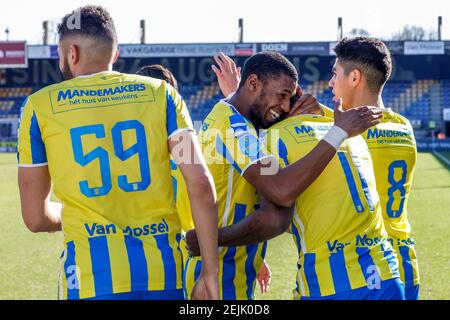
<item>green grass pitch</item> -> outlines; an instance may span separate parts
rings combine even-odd
[[[57,299],[59,271],[59,258],[62,248],[62,234],[33,234],[26,229],[21,217],[18,193],[16,160],[14,154],[0,154],[0,271],[0,299]],[[409,203],[409,218],[415,238],[421,276],[421,299],[450,299],[450,283],[448,279],[450,271],[450,251],[448,247],[450,239],[450,167],[429,153],[420,153]],[[263,294],[257,293],[257,299],[291,299],[294,286],[297,260],[295,247],[290,235],[285,234],[269,242],[267,260],[272,271],[272,281],[269,293]],[[450,152],[442,154],[450,160]]]

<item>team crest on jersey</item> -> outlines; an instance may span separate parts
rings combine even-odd
[[[242,115],[238,114],[233,114],[230,118],[230,124],[233,131],[233,135],[237,138],[241,152],[245,155],[249,157],[255,157],[259,154],[261,146],[260,142],[256,136],[249,130],[249,126],[245,119]]]
[[[254,135],[247,131],[238,137],[239,145],[240,149],[242,153],[249,157],[257,157],[260,151],[261,146],[259,141],[257,137],[254,136]]]

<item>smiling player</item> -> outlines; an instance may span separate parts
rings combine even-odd
[[[260,206],[257,191],[267,200],[261,199],[261,211],[265,212],[266,222],[272,213],[285,217],[275,228],[277,233],[284,232],[290,223],[292,215],[290,208],[299,196],[322,172],[336,153],[336,150],[347,137],[359,134],[378,121],[379,115],[365,107],[345,112],[337,109],[335,125],[326,136],[309,153],[286,168],[279,169],[277,162],[261,143],[258,137],[257,129],[269,127],[290,111],[290,99],[297,91],[298,74],[293,65],[281,54],[274,52],[261,52],[247,59],[242,71],[242,79],[236,92],[233,96],[218,103],[206,118],[199,135],[203,153],[213,176],[218,195],[219,227],[224,227],[236,224]],[[264,258],[266,242],[241,247],[231,246],[220,250],[220,275],[221,295],[222,299],[253,299],[256,274]],[[192,258],[188,263],[186,272],[188,292],[201,268],[200,259]]]

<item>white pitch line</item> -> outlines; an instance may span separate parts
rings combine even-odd
[[[433,151],[433,154],[436,156],[448,165],[450,166],[450,161],[444,156],[440,153],[436,151]]]

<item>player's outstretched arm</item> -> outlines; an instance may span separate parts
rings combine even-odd
[[[270,163],[265,163],[258,162],[248,168],[244,173],[244,177],[262,193],[268,200],[281,206],[289,207],[293,205],[298,196],[320,175],[334,156],[336,152],[345,139],[349,137],[353,137],[362,133],[372,126],[378,124],[382,114],[378,109],[366,106],[352,109],[346,111],[342,110],[342,101],[340,100],[339,104],[335,107],[334,116],[334,125],[324,138],[306,156],[283,169],[277,169],[277,163],[274,158],[270,158]]]
[[[218,80],[219,86],[224,96],[226,97],[237,90],[239,83],[241,78],[240,73],[241,68],[236,66],[235,62],[228,56],[221,52],[217,55],[213,57],[218,66],[212,65],[211,67],[216,76]]]
[[[198,231],[199,249],[201,253],[203,265],[200,277],[196,284],[192,293],[192,299],[219,299],[218,278],[219,267],[218,262],[218,233],[217,229],[218,221],[217,198],[212,177],[202,155],[198,141],[194,132],[190,131],[183,131],[169,138],[169,146],[172,156],[179,167],[185,180],[191,207],[192,214],[195,226]]]
[[[271,239],[281,234],[286,231],[292,221],[293,213],[293,208],[287,208],[276,205],[268,201],[261,197],[261,203],[260,208],[256,210],[235,224],[219,229],[219,246],[239,246],[258,243]],[[190,255],[195,256],[199,256],[199,249],[197,237],[199,230],[191,230],[186,233],[186,241]]]
[[[51,189],[51,182],[48,170],[48,166],[43,166],[39,167],[18,167],[18,181],[20,194],[22,217],[28,229],[33,232],[52,232],[61,230],[61,214],[62,204],[50,201]]]

